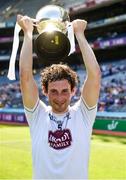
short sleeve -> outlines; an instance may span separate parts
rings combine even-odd
[[[94,123],[96,117],[97,109],[97,103],[95,106],[89,107],[86,103],[83,97],[81,97],[80,102],[80,106],[82,113],[86,114],[89,121],[93,126],[93,122]]]
[[[83,98],[84,97],[80,97],[80,100],[72,107],[76,110],[74,111],[78,111],[81,115],[84,122],[89,128],[89,126],[92,127],[93,125],[96,117],[97,109],[97,103],[96,105],[92,107],[88,107],[88,106]]]
[[[35,105],[32,109],[30,109],[24,106],[24,110],[28,124],[30,125],[34,123],[34,121],[37,123],[40,111],[41,109],[41,111],[45,111],[46,105],[39,99],[38,99]]]

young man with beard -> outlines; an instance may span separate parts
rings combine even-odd
[[[21,51],[20,58],[20,78],[21,88],[25,112],[30,129],[32,144],[33,168],[33,179],[88,179],[88,165],[90,149],[90,142],[93,124],[96,116],[98,99],[100,88],[101,72],[95,56],[85,37],[84,32],[86,28],[87,22],[83,20],[77,19],[72,22],[75,35],[79,45],[86,69],[87,75],[82,88],[80,100],[70,107],[70,102],[72,97],[75,93],[77,81],[77,75],[69,66],[62,64],[54,64],[50,67],[46,67],[41,73],[42,79],[41,78],[43,92],[48,98],[50,106],[48,106],[39,99],[39,95],[38,88],[33,76],[32,71],[33,60],[32,57],[32,45],[33,23],[29,17],[19,15],[17,19],[18,23],[24,31],[24,40]]]

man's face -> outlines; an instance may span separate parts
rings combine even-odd
[[[46,94],[49,100],[49,102],[52,107],[53,112],[58,113],[63,113],[67,111],[68,109],[68,107],[70,103],[71,98],[74,94],[75,90],[73,89],[71,92],[71,87],[68,81],[66,80],[58,80],[60,81],[50,82],[49,82],[48,86],[48,90],[47,94]]]

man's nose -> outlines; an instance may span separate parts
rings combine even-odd
[[[59,102],[61,103],[64,102],[64,96],[60,94],[57,96],[58,103]]]

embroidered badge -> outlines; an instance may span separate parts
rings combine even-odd
[[[53,132],[51,131],[49,131],[48,136],[48,142],[51,147],[58,150],[61,149],[63,149],[69,147],[71,145],[72,139],[71,133],[69,129],[66,129],[62,130],[57,130]]]

